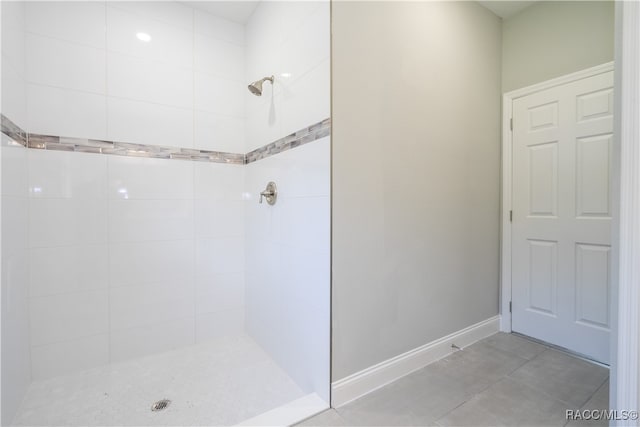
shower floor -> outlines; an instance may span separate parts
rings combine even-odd
[[[242,336],[208,342],[160,354],[100,367],[74,374],[33,382],[14,421],[17,426],[122,426],[215,425],[234,425],[300,398],[306,395],[250,337]],[[171,399],[170,406],[159,412],[151,412],[152,403],[162,399]]]

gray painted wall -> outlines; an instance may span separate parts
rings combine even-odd
[[[498,314],[501,27],[500,19],[474,2],[334,2],[332,15],[333,201],[333,381]]]
[[[503,58],[502,79],[504,92],[527,86],[607,62],[612,61],[614,57],[614,1],[542,1],[503,21]]]

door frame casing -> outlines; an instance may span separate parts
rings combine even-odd
[[[501,174],[502,178],[501,201],[501,260],[500,283],[500,310],[501,314],[500,331],[507,332],[512,332],[512,314],[510,310],[510,304],[512,300],[512,227],[511,218],[513,191],[512,182],[513,178],[512,169],[512,150],[513,134],[511,128],[513,102],[517,99],[545,90],[608,72],[614,71],[614,62],[603,64],[509,92],[503,94],[502,143],[502,165]],[[618,171],[612,169],[612,176],[617,176]]]
[[[615,115],[614,119],[615,145],[614,156],[617,175],[614,181],[614,208],[617,215],[614,219],[613,248],[612,254],[614,259],[612,266],[615,289],[614,326],[616,335],[611,339],[612,359],[610,378],[610,408],[619,411],[640,411],[640,266],[637,261],[640,256],[640,67],[640,3],[633,1],[615,1],[615,59],[616,63],[615,78]],[[614,420],[610,425],[622,426],[638,424],[637,420]]]

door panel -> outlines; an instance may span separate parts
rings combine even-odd
[[[546,143],[527,146],[528,151],[529,165],[529,194],[530,198],[529,203],[529,216],[542,216],[553,217],[557,216],[558,180],[558,145],[557,141]]]
[[[578,138],[576,149],[576,217],[583,217],[611,218],[610,173],[612,138],[611,133],[592,137]]]
[[[576,249],[576,321],[584,324],[608,329],[610,320],[609,310],[610,297],[609,293],[610,287],[609,279],[610,267],[610,247],[603,245],[593,245],[578,243]]]
[[[512,253],[512,330],[573,350],[602,362],[609,363],[610,297],[611,158],[613,117],[613,71],[515,99],[513,103],[513,196]]]
[[[557,242],[552,241],[532,240],[528,240],[529,246],[529,263],[530,267],[529,272],[528,288],[529,300],[528,309],[556,317],[557,289]]]

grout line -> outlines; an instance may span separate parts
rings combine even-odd
[[[543,350],[531,358],[529,359],[519,355],[516,353],[510,350],[504,349],[491,344],[492,343],[487,343],[485,344],[492,348],[509,354],[525,360],[525,364],[532,360],[536,358],[545,351],[550,347],[548,347],[539,343],[534,343],[540,345],[544,347],[544,350]],[[526,340],[528,341],[533,343],[533,341]]]
[[[25,393],[14,417],[19,413],[25,400],[26,395],[33,381],[34,366],[31,331],[32,331],[31,301],[32,287],[32,272],[31,268],[32,260],[31,253],[33,248],[31,246],[31,220],[30,215],[32,194],[30,190],[30,173],[29,162],[30,155],[28,149],[25,152],[25,166],[27,179],[26,182],[26,217],[26,238],[25,247],[27,259],[27,293],[27,314],[26,312],[28,330],[27,330],[29,358],[29,373],[28,384]],[[27,144],[25,148],[28,148],[28,133],[27,136]]]
[[[107,5],[106,1],[103,2],[104,12],[104,46],[105,52],[104,56],[105,64],[105,85],[104,90],[105,118],[105,126],[104,135],[108,138],[110,137],[109,132],[109,81],[108,77],[109,67],[109,63],[107,55],[107,51],[108,29]]]
[[[106,264],[107,269],[106,273],[107,277],[107,304],[108,308],[107,341],[107,359],[109,364],[111,364],[113,359],[112,348],[112,326],[111,311],[112,307],[111,300],[112,279],[111,268],[111,249],[112,243],[110,234],[111,230],[110,223],[111,223],[110,216],[110,212],[112,208],[112,201],[110,197],[108,197],[109,191],[110,173],[111,175],[110,166],[111,161],[107,157],[106,168],[106,172],[105,189],[107,196],[106,198],[107,210],[105,219],[107,224],[106,235],[106,245],[107,255],[106,259],[107,265]]]
[[[196,172],[198,165],[194,164],[192,167],[192,185],[193,191],[192,204],[193,208],[192,237],[192,272],[191,276],[193,297],[193,344],[198,344],[198,312],[197,308],[198,294],[198,282],[197,278],[198,266],[198,247],[199,241],[197,237],[198,221],[198,214],[197,209],[198,199],[195,197],[198,192],[196,186],[197,185]],[[196,70],[195,55],[196,45],[195,16],[196,12],[194,8],[191,8],[191,14],[192,26],[191,31],[192,45],[191,58],[192,62],[191,73],[192,83],[192,139],[191,143],[192,147],[196,147],[196,79]]]
[[[607,377],[598,387],[589,397],[586,401],[580,408],[581,409],[583,409],[586,405],[595,395],[609,380],[609,376],[607,376]]]
[[[574,405],[561,399],[549,396],[547,392],[531,384],[518,379],[511,376],[513,373],[521,368],[525,365],[533,361],[548,351],[556,349],[551,348],[547,348],[546,350],[540,353],[526,363],[522,365],[507,375],[505,378],[508,378],[513,381],[531,389],[546,396],[550,399],[563,404],[568,408],[570,408]],[[601,387],[604,382],[604,380],[594,392],[590,394],[588,399],[583,403],[576,408],[577,410],[586,404],[595,392]],[[570,355],[570,357],[575,357]]]
[[[192,238],[193,257],[192,270],[193,312],[194,316],[193,325],[193,344],[198,343],[198,312],[197,308],[198,294],[198,249],[199,242],[197,233],[199,216],[197,211],[198,199],[195,197],[198,192],[197,187],[196,170],[199,166],[194,164],[192,167],[192,177],[193,195],[192,199],[193,207]],[[191,30],[192,44],[192,68],[191,72],[192,80],[192,147],[196,147],[197,134],[196,117],[196,63],[195,59],[196,55],[196,10],[191,7],[191,12],[192,26]]]
[[[163,107],[178,110],[193,111],[191,107],[178,106],[178,105],[159,102],[150,100],[110,94],[103,92],[98,92],[79,89],[30,81],[25,81],[26,85],[57,89],[76,93],[97,96],[102,96],[113,99],[129,101],[131,102]],[[243,120],[244,118],[235,115],[209,111],[200,108],[193,110],[195,112],[202,112],[220,118],[239,120]]]
[[[93,333],[79,336],[71,338],[67,338],[50,342],[38,344],[30,344],[30,348],[41,348],[61,344],[71,343],[88,339],[101,336],[107,336],[108,338],[109,332],[107,331],[105,332]]]

